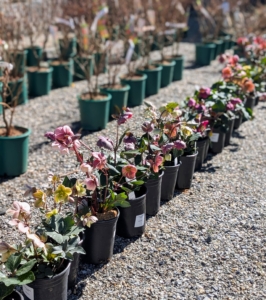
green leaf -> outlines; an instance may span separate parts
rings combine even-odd
[[[226,109],[226,107],[224,103],[220,100],[219,100],[212,106],[212,110],[215,112],[224,112]]]
[[[72,188],[76,183],[77,179],[75,178],[68,179],[70,178],[67,176],[64,178],[64,180],[62,184],[66,187]]]
[[[110,164],[107,164],[107,167],[111,170],[118,174],[120,174],[120,173],[115,167]]]
[[[119,201],[115,201],[113,204],[114,207],[121,207],[126,208],[131,206],[129,202],[125,200],[121,200]]]
[[[59,244],[63,243],[64,239],[62,235],[54,231],[47,231],[46,234],[56,242]]]
[[[134,155],[139,154],[141,153],[137,150],[129,150],[131,151],[127,151],[123,152],[125,156],[126,155]]]
[[[75,246],[74,253],[86,254],[86,252],[81,246],[77,246],[76,248]]]
[[[115,201],[120,201],[126,199],[127,199],[127,195],[123,192],[124,193],[121,193],[117,195],[116,194]]]
[[[13,292],[14,288],[14,285],[6,286],[4,283],[0,282],[0,300],[3,300],[4,299]]]
[[[8,260],[7,260],[5,265],[7,269],[8,270],[12,273],[14,273],[18,267],[21,262],[22,258],[22,254],[11,254],[13,255],[9,256]]]
[[[121,189],[125,191],[127,193],[129,193],[133,191],[131,190],[126,187],[121,186]]]
[[[153,151],[161,151],[161,148],[158,147],[154,145],[150,145],[150,149]]]
[[[20,276],[28,272],[33,268],[36,263],[36,262],[35,258],[34,260],[31,260],[26,263],[20,267],[16,273],[17,276]]]
[[[141,180],[137,180],[139,181],[131,181],[132,184],[137,185],[143,185],[145,182]]]
[[[34,281],[35,279],[34,273],[31,271],[28,272],[20,276],[16,277],[12,277],[3,279],[2,281],[6,286],[15,285],[21,285],[28,284]]]

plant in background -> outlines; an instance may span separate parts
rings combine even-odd
[[[129,130],[124,131],[119,137],[119,129],[121,125],[127,122],[132,116],[132,112],[128,108],[124,108],[123,112],[116,116],[117,128],[116,140],[114,142],[111,138],[100,136],[97,145],[101,150],[95,151],[78,138],[80,137],[74,134],[68,126],[59,127],[53,132],[46,133],[46,137],[52,140],[52,145],[62,153],[72,153],[76,156],[80,170],[82,171],[82,181],[75,178],[65,178],[64,182],[68,182],[67,186],[73,190],[73,197],[76,203],[76,212],[82,221],[91,223],[91,216],[96,217],[100,219],[104,218],[106,213],[112,213],[116,216],[115,206],[129,207],[128,197],[131,193],[139,189],[144,183],[143,179],[147,177],[149,169],[142,166],[137,157],[138,151],[127,148],[127,151],[119,151],[119,149],[129,134]],[[85,158],[85,153],[81,152],[82,148],[88,151]]]

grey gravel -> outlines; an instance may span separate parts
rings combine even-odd
[[[220,155],[210,155],[201,172],[195,173],[192,188],[182,193],[177,192],[174,199],[163,204],[158,215],[148,220],[146,233],[138,239],[125,239],[116,237],[114,258],[106,265],[95,266],[89,265],[81,265],[78,284],[69,294],[69,300],[80,299],[168,299],[195,299],[199,300],[216,299],[266,299],[266,243],[265,208],[266,190],[265,185],[266,147],[265,130],[266,132],[265,104],[261,103],[255,109],[256,118],[251,122],[244,123],[239,130],[234,133],[231,143]],[[28,104],[17,109],[15,123],[32,129],[28,172],[20,177],[0,179],[0,206],[7,207],[15,200],[23,200],[22,195],[25,184],[43,186],[48,171],[67,173],[75,166],[75,161],[61,156],[52,150],[43,135],[46,131],[51,130],[60,125],[70,124],[75,130],[79,129],[79,114],[76,95],[86,88],[86,82],[78,82],[72,87],[52,91],[50,95],[30,100]],[[168,87],[160,90],[159,94],[148,99],[158,106],[169,101],[181,101],[187,96],[192,94],[196,86],[208,86],[219,79],[221,66],[215,61],[211,66],[194,69],[190,68],[194,57],[194,46],[190,44],[181,44],[181,51],[186,57],[186,67],[183,80],[172,84]],[[13,229],[8,225],[6,216],[0,216],[0,240],[12,241],[15,236]],[[104,131],[82,136],[86,142],[94,144],[99,135],[115,136],[115,125],[112,121]],[[135,130],[142,122],[141,114],[143,107],[133,108],[136,117],[130,123]]]

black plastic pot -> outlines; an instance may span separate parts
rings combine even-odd
[[[132,200],[128,200],[131,206],[127,208],[120,208],[120,216],[117,223],[117,235],[122,237],[129,238],[142,235],[145,231],[146,221],[146,196],[147,190],[144,185],[139,191],[135,192],[136,198]]]
[[[211,152],[215,153],[221,153],[223,151],[225,140],[226,133],[222,132],[220,128],[214,128],[212,132],[212,136],[210,138],[210,142],[211,140],[210,146]]]
[[[158,213],[160,206],[161,195],[161,191],[162,179],[164,175],[164,172],[162,172],[158,177],[158,178],[148,180],[145,185],[147,189],[146,200],[146,214],[152,216],[156,215]]]
[[[205,150],[204,161],[205,161],[208,155],[210,144],[210,140],[208,136],[207,139],[205,146]]]
[[[198,154],[196,160],[195,167],[195,171],[196,171],[200,170],[205,159],[206,151],[206,146],[208,141],[208,137],[204,137],[206,138],[199,139],[197,142],[197,146]]]
[[[82,261],[86,263],[93,264],[99,264],[108,262],[112,258],[113,254],[113,250],[116,231],[116,227],[119,216],[119,210],[117,209],[118,213],[116,217],[112,219],[108,220],[97,221],[96,223],[92,224],[90,228],[86,227],[84,234],[83,248],[86,252],[86,254],[82,256]]]
[[[255,97],[251,96],[248,96],[246,99],[245,104],[245,108],[250,108],[252,110],[254,109],[255,103]]]
[[[176,182],[180,166],[181,162],[179,164],[172,166],[165,166],[164,172],[164,176],[162,177],[161,192],[161,199],[167,201],[173,199]]]
[[[257,96],[255,98],[255,105],[256,107],[259,103],[259,98],[261,97]]]
[[[233,132],[235,120],[235,118],[231,118],[229,121],[229,127],[227,133],[226,131],[225,142],[224,146],[228,146],[230,143],[231,137]]]
[[[238,115],[235,119],[234,125],[234,129],[238,129],[242,123],[243,116],[242,113]]]
[[[70,268],[70,263],[68,263],[65,269],[60,273],[51,278],[37,279],[33,282],[27,285],[23,285],[23,291],[25,295],[25,300],[48,300],[46,299],[53,300],[67,300],[68,282],[68,276]]]
[[[74,258],[72,262],[71,262],[69,275],[68,278],[68,288],[73,288],[75,285],[77,281],[77,275],[79,270],[80,254],[81,253],[74,253]],[[79,242],[79,246],[82,246],[83,244],[83,239]]]
[[[195,154],[186,156],[181,156],[180,159],[181,163],[182,163],[179,169],[179,170],[176,183],[176,188],[179,189],[188,189],[191,187],[192,183],[193,176],[195,168],[196,160],[198,153],[197,151]]]
[[[11,294],[4,298],[4,300],[24,300],[24,298],[22,294],[15,290],[11,293]]]

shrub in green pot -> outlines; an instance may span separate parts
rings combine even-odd
[[[29,91],[29,95],[34,97],[47,95],[50,93],[52,84],[52,78],[53,68],[51,67],[30,67],[27,69],[28,81]]]
[[[212,43],[203,43],[201,44],[196,44],[196,50],[195,48],[196,56],[195,54],[196,60],[196,64],[201,66],[205,66],[210,65],[211,62],[214,58],[216,45]]]
[[[50,62],[50,66],[53,68],[52,79],[52,85],[54,88],[58,88],[62,87],[71,86],[73,80],[74,66],[74,62],[72,58],[71,58],[67,60],[69,61],[64,61],[60,59],[58,60],[54,60]]]
[[[65,34],[63,38],[59,40],[60,53],[62,57],[64,60],[68,60],[76,55],[77,51],[77,44],[76,37],[69,37],[68,34]]]
[[[74,62],[74,80],[78,81],[79,80],[85,80],[88,75],[89,77],[90,78],[93,74],[93,60],[94,62],[93,56],[84,54],[82,57],[82,55],[78,55],[73,58]]]
[[[11,76],[9,83],[8,82],[9,90],[8,95],[6,101],[7,99],[7,103],[13,105],[16,101],[16,105],[25,104],[28,102],[28,95],[27,84],[26,79],[27,79],[26,75],[23,76],[19,78],[15,79],[14,80]]]
[[[11,64],[5,62],[1,62],[1,67],[4,68],[3,72],[3,76],[1,78],[2,87],[1,94],[1,98],[2,114],[4,126],[0,128],[0,146],[1,150],[0,163],[0,176],[8,175],[9,176],[17,176],[21,174],[26,172],[27,168],[28,156],[28,143],[30,132],[30,130],[19,126],[13,126],[13,117],[14,115],[18,97],[14,94],[14,102],[8,104],[7,101],[9,90],[9,80],[10,72],[12,68]],[[10,109],[10,119],[7,118],[6,109]]]
[[[39,46],[32,46],[25,49],[27,52],[27,65],[28,67],[37,66],[38,64],[38,62],[41,58],[43,54],[44,50]]]

